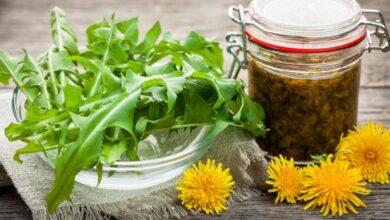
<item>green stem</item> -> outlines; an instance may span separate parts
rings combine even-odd
[[[57,32],[56,30],[57,34],[57,41],[58,45],[57,45],[59,50],[62,51],[64,50],[63,41],[61,34],[62,30],[60,24],[60,16],[58,15],[58,11],[56,10],[52,10],[54,11],[56,26]]]
[[[107,46],[104,53],[102,61],[102,64],[105,65],[108,59],[108,56],[112,42],[112,37],[113,39],[115,29],[115,25],[114,20],[111,28],[110,33],[110,34],[109,38],[107,42]],[[102,74],[101,69],[98,73],[98,74],[95,81],[89,94],[89,96],[93,96],[96,94],[97,90],[97,88],[100,82],[102,77],[101,76]]]
[[[110,102],[120,96],[120,94],[114,94],[116,95],[112,95],[105,98],[101,99],[88,103],[85,104],[79,107],[79,111],[82,112],[87,110],[93,107],[98,104],[103,104],[109,102]]]
[[[53,85],[52,84],[54,95],[55,96],[57,96],[59,92],[57,86],[56,77],[53,69],[52,60],[52,55],[54,47],[53,46],[49,49],[48,56],[48,68],[50,76],[51,81]]]

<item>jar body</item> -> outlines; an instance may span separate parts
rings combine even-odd
[[[313,55],[304,55],[296,59],[285,54],[281,57],[270,52],[271,56],[259,57],[252,53],[249,54],[249,76],[248,80],[249,94],[252,99],[262,104],[266,114],[265,124],[270,130],[266,137],[258,139],[259,144],[269,153],[274,156],[281,154],[302,161],[311,160],[311,155],[326,153],[333,153],[335,148],[339,141],[342,134],[345,134],[357,124],[358,101],[361,67],[361,55],[358,48],[347,53]],[[267,61],[274,62],[270,66]]]

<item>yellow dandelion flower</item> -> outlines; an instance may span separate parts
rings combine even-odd
[[[285,199],[289,203],[296,203],[296,199],[299,194],[302,187],[302,180],[304,176],[302,170],[295,167],[293,159],[287,160],[281,155],[279,157],[275,157],[269,164],[267,168],[267,172],[269,177],[269,179],[265,182],[273,187],[267,192],[273,193],[277,193],[277,196],[275,200],[275,205],[279,202],[283,202]]]
[[[349,167],[349,163],[341,160],[333,160],[333,155],[329,155],[326,160],[322,161],[319,166],[315,165],[309,166],[305,168],[304,173],[306,177],[303,182],[303,188],[301,192],[302,193],[299,199],[308,202],[304,207],[305,210],[313,207],[320,206],[321,208],[321,212],[325,216],[331,212],[332,216],[337,214],[340,216],[348,213],[348,210],[356,214],[357,214],[355,207],[366,207],[366,205],[356,194],[366,195],[371,191],[365,188],[366,183],[364,181],[359,169]]]
[[[384,184],[385,183],[389,183],[388,173],[390,172],[390,129],[384,129],[381,123],[375,124],[369,121],[367,124],[363,124],[362,128],[355,128],[355,131],[350,131],[347,137],[343,138],[342,139],[336,150],[337,152],[336,157],[342,160],[346,160],[350,162],[352,166],[360,169],[363,176],[367,181],[372,183],[377,182]]]
[[[200,160],[197,165],[194,165],[185,171],[182,178],[180,179],[177,188],[178,192],[178,197],[186,208],[190,210],[193,209],[197,211],[203,211],[207,214],[219,213],[223,210],[227,210],[226,203],[227,203],[227,199],[233,191],[232,188],[235,184],[228,168],[223,171],[221,162],[217,166],[215,160],[210,160],[208,159],[206,164],[203,164]]]

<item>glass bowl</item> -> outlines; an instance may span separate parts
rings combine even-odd
[[[172,132],[167,131],[155,133],[150,135],[144,140],[139,143],[138,152],[140,159],[139,161],[129,161],[125,160],[116,162],[112,165],[103,165],[103,177],[101,182],[97,187],[102,189],[123,190],[132,190],[146,188],[166,182],[180,175],[186,169],[202,157],[208,148],[209,143],[214,139],[206,136],[213,127],[213,125],[183,129]],[[12,102],[13,113],[17,122],[21,121],[25,115],[24,102],[25,104],[25,96],[16,88],[13,93]],[[98,178],[95,167],[93,169],[82,171],[76,176],[76,182],[92,187],[96,187]],[[39,156],[52,167],[54,167],[50,159],[56,157],[56,151],[49,151],[45,153],[39,153]]]

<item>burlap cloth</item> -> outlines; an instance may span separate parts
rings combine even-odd
[[[120,219],[150,219],[181,218],[189,213],[180,205],[175,188],[177,183],[177,178],[162,185],[143,190],[127,191],[105,190],[89,187],[76,183],[72,194],[73,204],[66,203],[61,206],[54,215],[47,215],[44,201],[53,180],[53,170],[36,155],[23,156],[24,163],[22,165],[15,162],[12,158],[16,149],[22,146],[22,142],[9,142],[5,136],[3,130],[10,122],[14,120],[11,107],[11,92],[0,94],[0,160],[19,193],[31,210],[34,219],[106,219],[113,217]],[[255,189],[264,181],[266,161],[264,157],[264,153],[250,136],[241,130],[229,128],[214,141],[204,158],[212,158],[223,163],[224,167],[229,167],[236,183],[235,191],[229,204],[238,200],[245,200],[261,192]]]

